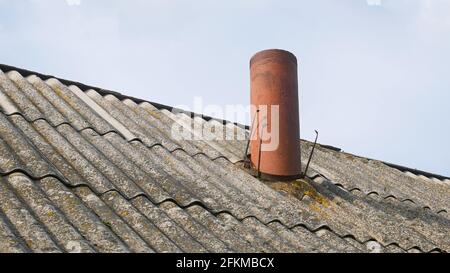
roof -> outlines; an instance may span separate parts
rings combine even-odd
[[[348,154],[328,146],[319,146],[316,150],[307,179],[285,182],[265,182],[253,177],[242,165],[246,147],[246,140],[175,140],[170,129],[176,118],[169,107],[125,96],[121,94],[0,64],[0,252],[446,252],[450,251],[450,182],[448,178]],[[185,122],[233,129],[235,133],[248,134],[246,127],[224,121],[191,116],[181,113]],[[302,140],[302,158],[306,159],[312,144]]]

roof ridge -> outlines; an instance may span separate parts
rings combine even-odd
[[[149,103],[156,107],[159,110],[175,111],[178,113],[183,113],[191,117],[199,116],[208,121],[215,120],[222,124],[233,124],[242,128],[249,130],[250,126],[222,119],[216,118],[201,114],[181,109],[163,104],[145,100],[131,96],[125,95],[119,92],[85,84],[75,81],[65,79],[54,76],[41,73],[34,71],[0,63],[0,70],[5,71],[3,72],[15,71],[19,72],[22,76],[27,77],[33,75],[37,76],[45,81],[52,78],[59,80],[63,84],[69,87],[69,86],[74,85],[84,91],[90,90],[90,89],[94,90],[103,96],[112,95],[116,97],[120,100],[124,100],[128,99],[133,101],[138,104],[145,103]],[[380,162],[392,168],[405,172],[410,172],[416,175],[422,175],[429,178],[435,178],[441,180],[450,180],[450,177],[416,169],[400,165],[387,162],[382,160],[378,160],[362,156],[347,153],[353,156],[366,159]],[[318,144],[322,147],[336,152],[345,152],[341,149],[330,145]],[[307,140],[303,140],[308,142]]]
[[[318,143],[321,147],[332,151],[341,153],[349,155],[354,157],[371,161],[374,161],[379,162],[388,166],[389,167],[396,169],[403,172],[409,172],[415,175],[421,175],[431,179],[435,178],[439,180],[450,180],[450,177],[429,172],[409,167],[407,167],[397,164],[392,163],[385,161],[372,158],[358,155],[348,152],[336,147],[328,145],[325,145]],[[312,144],[312,142],[305,140],[301,140],[309,143]]]
[[[34,71],[0,63],[0,70],[7,72],[12,71],[16,71],[22,75],[23,77],[27,77],[33,75],[37,76],[45,81],[53,78],[59,80],[63,84],[69,87],[69,86],[74,85],[84,91],[90,90],[90,89],[94,90],[103,96],[112,95],[116,97],[120,100],[124,100],[129,99],[133,101],[138,104],[145,103],[149,103],[156,107],[158,110],[162,110],[175,111],[178,113],[183,113],[191,117],[199,116],[208,121],[214,120],[224,124],[230,123],[243,128],[249,129],[248,125],[241,124],[237,122],[233,122],[223,119],[221,119],[190,111],[188,111],[171,106],[138,98],[131,96],[125,95],[120,92],[89,85],[75,81],[41,73]]]

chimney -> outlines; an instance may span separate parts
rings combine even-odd
[[[250,62],[251,78],[252,129],[251,144],[251,165],[263,178],[281,180],[295,179],[301,177],[301,163],[300,138],[298,84],[297,59],[293,54],[287,51],[276,49],[261,51],[252,57]]]

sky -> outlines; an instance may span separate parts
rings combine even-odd
[[[253,54],[263,49],[280,48],[293,52],[299,59],[301,125],[301,138],[313,140],[315,128],[321,132],[319,142],[335,146],[351,153],[440,174],[450,176],[450,0],[294,0],[290,1],[262,0],[192,1],[168,0],[0,0],[0,63],[11,65],[116,91],[132,96],[172,106],[194,107],[195,98],[201,98],[203,105],[249,105],[249,61]],[[248,118],[225,115],[216,117],[249,124]]]

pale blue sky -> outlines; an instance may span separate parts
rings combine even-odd
[[[300,59],[302,137],[312,140],[314,128],[321,131],[320,141],[356,154],[450,176],[450,0],[321,0],[309,1],[241,0],[237,1],[103,0],[82,0],[79,6],[76,0],[0,0],[0,62],[94,85],[153,101],[170,105],[192,105],[195,97],[201,97],[207,104],[249,104],[249,80],[248,61],[253,54],[262,49],[280,48],[292,51]]]

